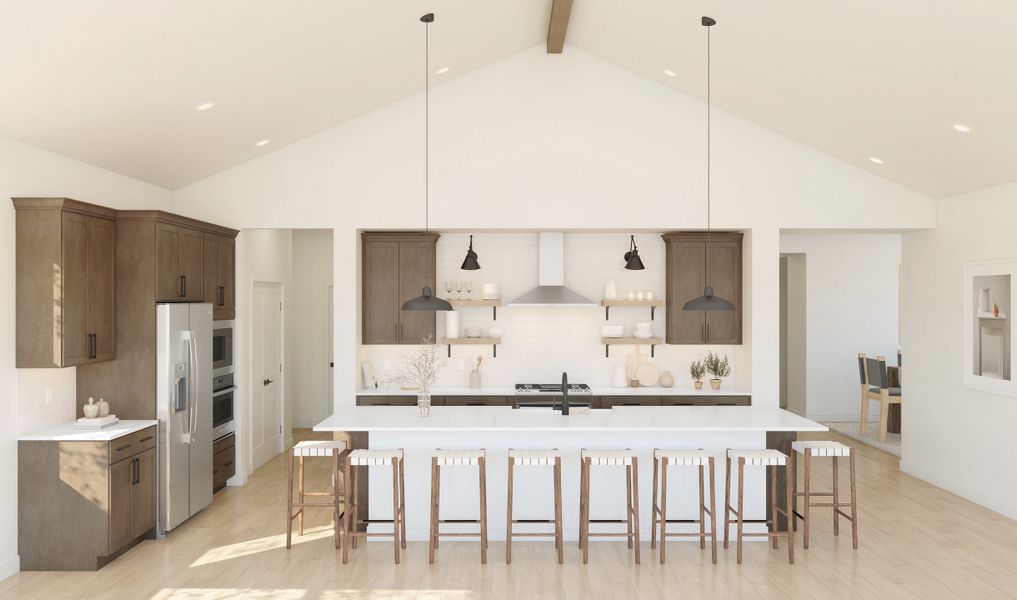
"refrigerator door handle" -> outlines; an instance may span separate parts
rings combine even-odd
[[[198,363],[193,331],[188,330],[188,337],[189,341],[188,345],[190,356],[190,364],[189,369],[192,373],[191,382],[193,389],[191,396],[190,416],[190,441],[194,442],[194,433],[197,428],[197,383],[196,379],[193,375]]]

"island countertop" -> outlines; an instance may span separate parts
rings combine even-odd
[[[715,391],[707,384],[700,391],[690,386],[658,387],[591,387],[592,396],[710,396],[751,396],[751,391],[735,387],[723,387]],[[435,387],[431,389],[431,396],[512,396],[516,394],[513,386],[492,386],[479,388],[457,387]],[[357,396],[417,396],[417,390],[404,390],[397,387],[391,388],[379,388],[361,389],[357,391]]]
[[[429,417],[420,416],[417,407],[385,407],[357,406],[337,409],[334,414],[315,426],[314,431],[418,432],[502,432],[575,431],[718,432],[828,432],[827,426],[778,408],[751,406],[616,407],[609,410],[587,410],[575,409],[567,416],[548,408],[472,407],[432,407]]]

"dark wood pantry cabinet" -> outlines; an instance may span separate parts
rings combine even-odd
[[[435,339],[435,313],[430,311],[404,311],[400,308],[405,301],[420,295],[424,286],[430,286],[436,294],[436,245],[440,234],[415,232],[363,232],[362,237],[362,344],[421,344],[426,338]]]
[[[16,212],[16,366],[20,368],[44,367],[65,367],[111,360],[116,357],[116,280],[115,257],[116,241],[115,210],[65,198],[14,198],[13,202]]]
[[[160,222],[155,224],[156,244],[156,262],[157,302],[200,302],[205,300],[204,282],[202,277],[203,261],[203,236],[201,230]]]
[[[708,235],[704,232],[677,232],[662,235],[666,245],[666,344],[742,344],[742,232],[712,232]],[[685,303],[702,295],[707,284],[713,287],[715,294],[734,303],[735,307],[733,311],[683,311]]]
[[[235,241],[233,237],[217,234],[205,233],[203,237],[203,257],[204,301],[213,304],[213,320],[235,320]]]

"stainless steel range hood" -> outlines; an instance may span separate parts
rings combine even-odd
[[[597,304],[564,285],[564,269],[565,265],[564,246],[564,234],[560,232],[539,232],[538,286],[508,304],[508,306],[525,307],[581,307],[596,306]]]

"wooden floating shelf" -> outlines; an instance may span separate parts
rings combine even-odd
[[[497,321],[497,308],[502,305],[500,299],[461,299],[459,300],[449,300],[450,304],[456,309],[471,308],[491,308],[493,312],[493,319]]]
[[[647,300],[609,299],[603,299],[600,304],[605,308],[605,320],[609,320],[609,312],[611,307],[636,308],[650,308],[651,316],[652,321],[655,315],[655,309],[664,305],[664,301],[661,299]]]
[[[500,344],[500,338],[492,338],[488,337],[478,338],[462,338],[450,338],[442,339],[441,343],[448,345],[448,356],[451,357],[451,349],[453,345],[491,345],[493,348],[493,354],[496,359],[497,355],[497,345]]]
[[[611,345],[649,345],[651,348],[651,357],[654,356],[655,345],[663,343],[663,339],[657,337],[647,338],[625,337],[602,337],[601,340],[605,347],[605,356],[609,358],[609,349]]]

